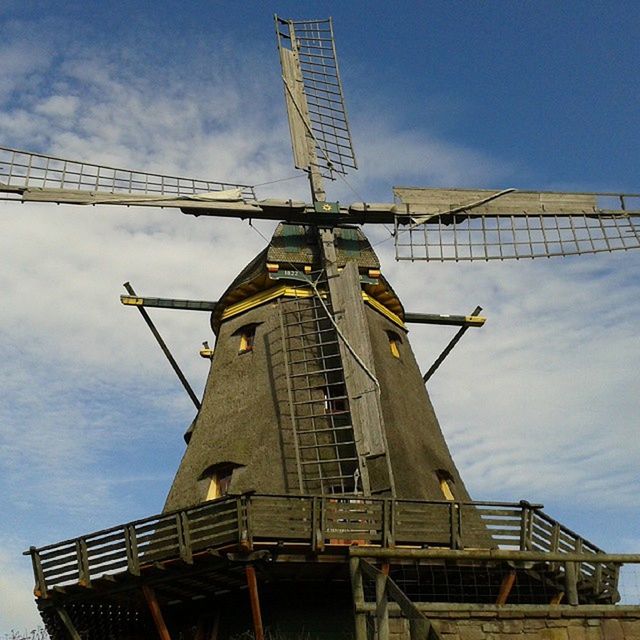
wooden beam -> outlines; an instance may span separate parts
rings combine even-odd
[[[362,613],[358,611],[359,607],[365,603],[363,583],[363,578],[360,565],[361,560],[357,558],[349,558],[353,602],[354,604],[355,626],[355,640],[367,640],[368,635],[367,633],[366,614]]]
[[[400,560],[407,559],[414,560],[423,559],[468,560],[493,561],[497,560],[535,562],[568,562],[617,564],[634,563],[640,563],[640,554],[624,554],[560,552],[528,551],[514,551],[502,549],[473,549],[455,550],[440,548],[419,549],[407,548],[398,548],[388,549],[376,547],[360,547],[354,546],[349,548],[350,557],[370,558],[387,558],[391,560]]]
[[[579,604],[579,599],[577,585],[577,576],[576,563],[569,561],[564,563],[565,569],[565,587],[568,604],[575,606]]]
[[[252,564],[247,564],[245,570],[247,581],[252,614],[255,640],[264,640],[264,632],[261,613],[255,568]]]
[[[171,638],[163,616],[154,590],[150,587],[146,585],[142,585],[142,591],[144,596],[160,638],[162,640],[171,640]]]
[[[501,584],[498,596],[496,600],[496,605],[503,605],[507,603],[508,598],[515,583],[516,579],[516,571],[511,569],[504,577]]]
[[[80,635],[76,629],[68,614],[64,608],[60,607],[56,607],[56,611],[66,630],[70,640],[82,640]]]

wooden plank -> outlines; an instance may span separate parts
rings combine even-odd
[[[500,214],[527,213],[531,214],[592,213],[597,211],[597,198],[595,194],[554,192],[515,191],[470,209],[474,214]],[[436,189],[394,187],[394,194],[413,211],[423,213],[442,213],[476,203],[499,192],[498,190]]]
[[[512,509],[504,508],[506,509],[487,508],[481,505],[472,505],[472,507],[478,511],[478,512],[484,521],[485,516],[493,516],[511,518],[518,518],[520,515],[520,509]]]
[[[307,128],[304,123],[302,115],[305,111],[306,102],[301,89],[301,84],[297,78],[295,56],[291,50],[281,47],[280,52],[281,64],[285,86],[286,105],[295,166],[300,169],[308,168],[310,163],[307,142]]]

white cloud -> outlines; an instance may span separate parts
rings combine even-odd
[[[75,114],[78,108],[80,101],[78,97],[70,95],[55,95],[47,98],[35,106],[34,111],[36,112],[55,119],[70,118]]]

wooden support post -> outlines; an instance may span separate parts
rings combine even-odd
[[[531,550],[531,530],[533,513],[530,504],[525,501],[521,501],[521,517],[520,540],[520,551]]]
[[[88,550],[86,542],[82,537],[76,541],[76,553],[78,569],[78,584],[84,587],[90,587],[90,573],[88,557]]]
[[[140,569],[136,533],[135,525],[126,525],[124,528],[125,547],[127,559],[127,568],[130,574],[136,576],[140,576]]]
[[[387,590],[387,575],[383,572],[376,574],[376,618],[377,636],[378,640],[389,640],[389,616]]]
[[[350,566],[351,583],[355,615],[355,640],[367,640],[366,614],[359,611],[359,607],[364,604],[365,600],[364,595],[363,578],[360,566],[360,560],[357,558],[350,558],[349,562]]]
[[[163,616],[154,590],[150,587],[146,585],[142,585],[142,590],[160,639],[163,640],[171,640],[171,638]]]
[[[61,607],[56,607],[56,611],[66,630],[70,640],[81,640],[81,637],[74,625],[65,609]]]
[[[563,591],[559,591],[551,598],[550,603],[550,605],[560,605],[565,595]]]
[[[261,613],[255,568],[252,564],[247,564],[245,570],[249,593],[253,622],[255,640],[264,640],[264,632]]]
[[[567,561],[569,562],[565,562],[565,591],[567,598],[568,604],[575,606],[579,604],[579,600],[577,586],[577,580],[576,563]]]
[[[37,549],[32,546],[29,550],[29,555],[31,556],[32,564],[35,580],[34,596],[37,598],[47,598],[47,587],[39,553]]]
[[[496,605],[502,605],[506,604],[514,584],[516,580],[516,571],[511,569],[504,577],[501,584],[498,596],[496,600]]]
[[[187,564],[193,564],[192,552],[190,540],[189,523],[185,513],[181,512],[175,515],[177,534],[179,553],[181,560]]]

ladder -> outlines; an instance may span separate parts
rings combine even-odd
[[[337,494],[354,494],[361,490],[358,457],[345,382],[345,376],[339,346],[339,337],[320,300],[306,288],[299,290],[300,296],[280,300],[280,321],[291,433],[290,447],[296,470],[297,482],[297,488],[304,493]],[[323,301],[331,313],[331,303],[325,286],[323,294]]]

